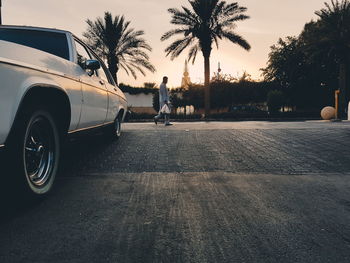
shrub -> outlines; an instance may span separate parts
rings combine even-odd
[[[281,91],[275,90],[273,90],[269,92],[267,96],[267,101],[268,109],[270,113],[274,113],[278,112],[280,108],[284,105],[285,97],[284,99],[284,95]]]
[[[152,105],[154,110],[157,112],[160,110],[159,95],[159,90],[158,90],[154,93],[153,98]]]
[[[152,86],[150,85],[154,83],[145,83],[145,87],[135,87],[121,83],[120,85],[119,83],[119,88],[124,92],[135,95],[137,94],[141,94],[141,93],[145,94],[149,94],[150,93],[155,94],[158,90],[158,89],[154,87],[150,87]]]

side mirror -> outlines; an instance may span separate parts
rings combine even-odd
[[[97,70],[101,68],[100,62],[97,60],[86,60],[85,64],[85,68],[89,70],[93,71]]]

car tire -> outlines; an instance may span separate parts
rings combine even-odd
[[[10,157],[13,161],[8,166],[7,173],[15,184],[13,186],[20,191],[23,196],[37,197],[46,195],[52,189],[58,169],[61,148],[59,131],[54,118],[50,112],[44,109],[30,110],[26,109],[25,113],[20,114],[19,118],[16,120],[13,132],[10,137],[9,147]]]
[[[120,138],[122,129],[122,123],[121,118],[119,115],[114,121],[112,126],[111,129],[111,137],[116,140]]]

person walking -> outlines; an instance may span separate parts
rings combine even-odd
[[[159,105],[160,107],[158,115],[154,117],[154,121],[157,126],[157,124],[160,118],[162,118],[163,115],[164,117],[165,126],[169,126],[172,125],[169,121],[170,112],[169,97],[169,93],[166,85],[168,82],[168,77],[164,76],[163,79],[163,80],[160,86],[159,95]],[[167,108],[168,106],[169,112],[165,112],[166,107],[164,107],[166,104]]]

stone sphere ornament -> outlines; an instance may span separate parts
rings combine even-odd
[[[323,108],[321,112],[321,116],[323,120],[330,120],[335,118],[335,114],[336,112],[334,107],[328,106],[324,108]]]

